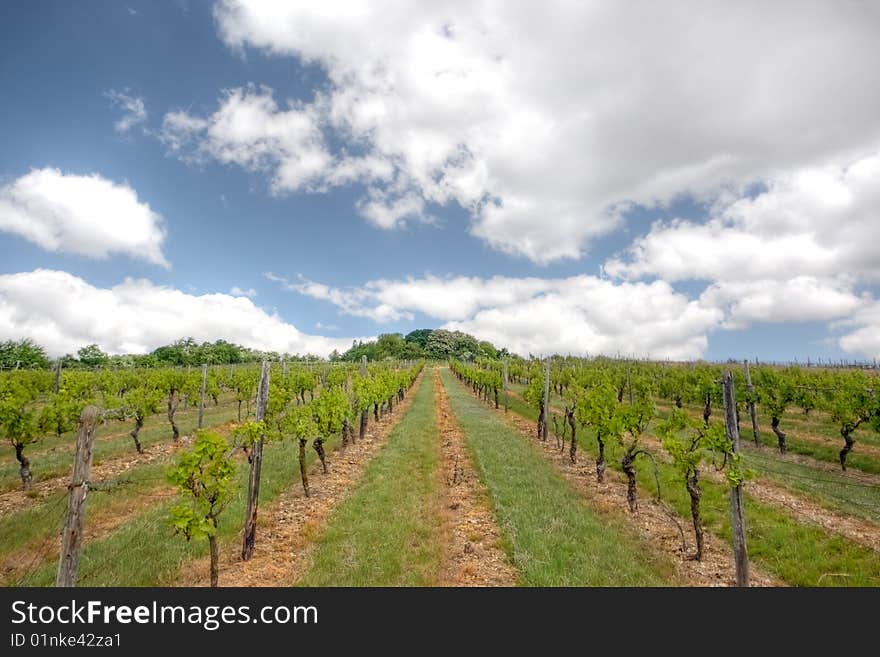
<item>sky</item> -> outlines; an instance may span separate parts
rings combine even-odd
[[[880,356],[880,4],[868,1],[690,2],[443,2],[208,0],[49,2],[0,3],[0,340],[31,337],[55,357],[94,342],[110,353],[143,353],[188,335],[201,340],[227,339],[256,349],[323,355],[379,334],[428,327],[462,330],[521,354],[608,354],[664,359],[869,360]]]

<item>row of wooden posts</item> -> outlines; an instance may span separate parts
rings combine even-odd
[[[65,524],[62,534],[62,543],[56,582],[57,587],[69,587],[76,586],[78,568],[82,547],[85,512],[96,432],[101,419],[101,412],[97,406],[87,406],[82,412],[79,420],[76,441],[76,450]],[[243,560],[248,560],[253,556],[256,538],[256,526],[261,473],[264,436],[260,436],[251,453],[248,487],[248,500],[245,521],[241,556]],[[264,360],[258,385],[255,421],[259,422],[264,419],[267,407],[270,375],[270,363]],[[202,429],[206,397],[207,367],[205,363],[202,367],[201,396],[197,428]],[[366,376],[366,355],[361,359],[360,374]],[[286,361],[282,369],[286,375]]]

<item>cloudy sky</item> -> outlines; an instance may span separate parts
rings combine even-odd
[[[866,1],[692,2],[299,2],[274,0],[58,2],[36,0],[0,5],[0,339],[31,337],[58,355],[95,341],[110,352],[143,352],[183,336],[204,340],[223,338],[258,348],[324,354],[378,333],[439,326],[467,331],[522,353],[617,353],[655,358],[880,358],[880,4]]]

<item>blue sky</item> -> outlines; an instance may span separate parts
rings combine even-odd
[[[490,3],[444,10],[412,4],[357,10],[331,3],[317,16],[306,3],[278,3],[267,10],[247,1],[179,2],[5,3],[0,11],[0,82],[4,91],[0,144],[0,339],[31,336],[59,353],[93,341],[110,351],[150,349],[175,337],[225,338],[263,348],[324,353],[357,337],[424,327],[460,328],[522,352],[629,353],[659,357],[796,359],[877,357],[877,256],[864,246],[877,235],[878,83],[874,12],[829,20],[822,7],[793,22],[790,49],[808,45],[806,57],[793,61],[786,43],[759,33],[745,57],[733,47],[713,64],[678,68],[621,52],[622,43],[607,36],[609,23],[636,40],[652,10],[647,6],[538,20]],[[668,62],[689,62],[705,43],[724,43],[748,14],[732,16],[720,5],[710,10],[707,32],[670,47]],[[731,80],[750,79],[751,105],[723,114]],[[666,14],[672,34],[692,35],[684,2]],[[795,6],[782,3],[765,20],[790,26]],[[831,80],[842,102],[829,113],[822,90]],[[131,190],[110,213],[99,195]],[[570,23],[597,34],[588,53]],[[646,52],[671,37],[662,32],[643,40]],[[145,282],[134,291],[124,284],[127,277]],[[848,228],[827,240],[828,226]],[[777,90],[768,69],[786,81]],[[139,102],[141,115],[124,107]]]

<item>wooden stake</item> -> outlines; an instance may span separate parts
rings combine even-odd
[[[57,362],[56,366],[54,384],[54,393],[58,394],[60,390],[61,379],[62,375],[62,361],[60,358]]]
[[[197,427],[200,429],[203,427],[203,414],[205,405],[206,395],[207,371],[207,364],[203,364],[202,369],[201,393]]]
[[[62,543],[56,582],[56,587],[76,587],[79,560],[82,547],[83,529],[85,517],[86,503],[96,430],[100,416],[98,407],[88,405],[81,413],[77,432],[76,451],[65,524],[62,534]]]
[[[509,395],[508,390],[509,386],[508,367],[508,363],[507,359],[503,359],[503,384],[504,398],[505,412],[508,412],[509,408]]]
[[[741,587],[749,587],[749,565],[746,544],[746,535],[742,491],[742,486],[738,485],[730,489],[731,516],[733,535],[733,544],[736,572],[736,586]],[[734,455],[739,451],[739,434],[736,421],[735,396],[733,377],[731,371],[726,371],[723,377],[723,394],[724,400],[726,433]]]
[[[754,399],[754,387],[752,383],[748,361],[746,359],[745,364],[745,376],[748,390],[750,394],[749,409],[753,432],[754,441],[756,445],[760,445],[760,437],[757,419],[756,407]]]
[[[543,397],[543,417],[542,434],[541,439],[546,442],[548,435],[549,401],[550,375],[550,357],[548,356],[545,362],[544,392]]]
[[[255,547],[256,529],[264,436],[261,434],[259,438],[253,447],[251,454],[250,470],[248,488],[248,501],[244,529],[242,551],[242,561],[249,561],[253,555]],[[265,417],[268,399],[270,370],[268,361],[263,361],[257,396],[256,421],[261,422]]]

